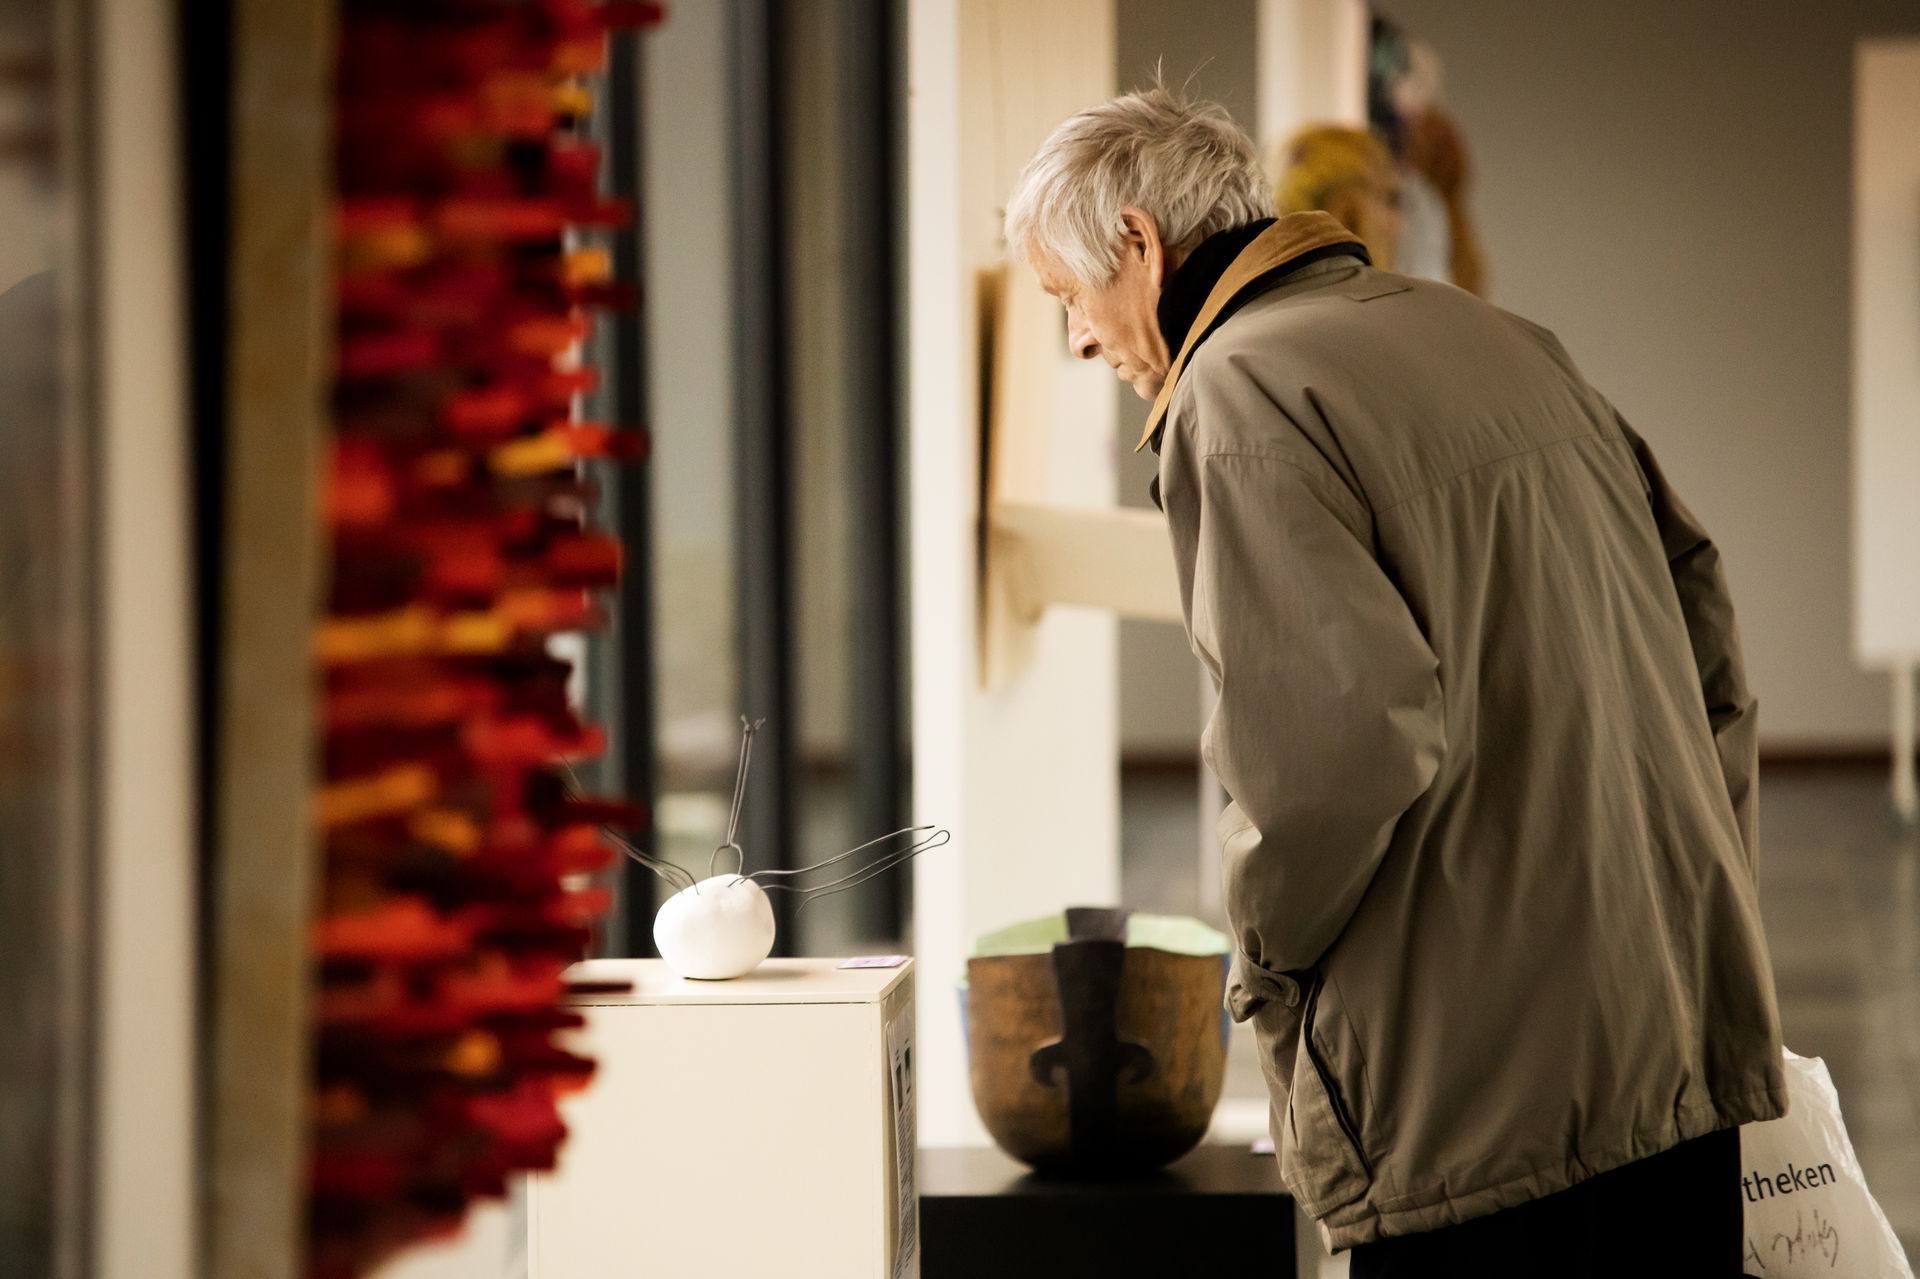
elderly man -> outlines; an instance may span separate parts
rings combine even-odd
[[[1781,1116],[1786,1104],[1776,1006],[1756,895],[1754,718],[1717,553],[1638,437],[1547,331],[1451,287],[1377,271],[1351,233],[1323,212],[1277,218],[1250,143],[1220,109],[1154,89],[1108,101],[1061,124],[1024,170],[1005,217],[1008,240],[1065,306],[1072,349],[1107,362],[1153,406],[1142,442],[1160,453],[1155,495],[1167,515],[1191,644],[1220,691],[1202,751],[1233,799],[1219,827],[1234,958],[1225,1001],[1235,1020],[1252,1019],[1272,1100],[1271,1124],[1286,1185],[1334,1251],[1352,1247],[1354,1276],[1732,1275],[1741,1272],[1738,1124]]]

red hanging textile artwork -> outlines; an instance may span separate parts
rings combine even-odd
[[[605,892],[569,886],[611,860],[600,827],[644,822],[628,805],[574,796],[560,766],[602,749],[602,730],[581,721],[568,699],[569,664],[549,654],[549,637],[599,623],[593,592],[616,581],[622,548],[584,519],[591,497],[579,459],[636,456],[640,432],[573,420],[573,398],[594,383],[576,357],[595,309],[630,301],[630,287],[610,282],[605,252],[567,247],[567,230],[618,225],[628,213],[597,193],[598,154],[581,129],[612,26],[657,23],[660,6],[559,0],[343,0],[336,97],[336,363],[325,515],[332,575],[316,639],[323,738],[315,816],[323,849],[322,893],[312,933],[316,976],[307,1271],[311,1279],[353,1279],[408,1243],[457,1229],[473,1199],[504,1194],[510,1173],[551,1167],[564,1134],[555,1098],[589,1078],[593,1064],[554,1042],[580,1019],[563,1008],[566,967],[582,955]]]

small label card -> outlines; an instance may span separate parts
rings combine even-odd
[[[906,963],[910,957],[905,955],[873,955],[848,958],[836,966],[840,969],[861,969],[866,968],[885,969],[896,968]]]

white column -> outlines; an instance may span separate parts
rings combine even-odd
[[[1262,157],[1277,178],[1279,151],[1291,135],[1308,124],[1333,123],[1363,126],[1366,122],[1366,71],[1369,52],[1370,16],[1364,0],[1257,0],[1257,95],[1258,143]]]
[[[964,1066],[952,990],[968,940],[965,904],[966,860],[975,835],[959,819],[966,790],[964,735],[973,621],[972,598],[964,588],[971,566],[966,478],[973,473],[965,426],[979,410],[972,375],[966,280],[957,248],[960,236],[958,0],[914,0],[908,16],[908,120],[909,532],[914,821],[948,823],[956,839],[914,867],[913,945],[926,985],[918,1012],[921,1080],[919,1130],[926,1145],[978,1141],[967,1122]]]
[[[1029,665],[999,688],[981,688],[976,609],[980,423],[979,274],[1001,258],[999,212],[1019,168],[1055,123],[1113,93],[1112,0],[1064,0],[1039,7],[1008,0],[913,0],[908,11],[909,550],[915,821],[947,826],[954,843],[915,862],[914,945],[919,971],[920,1132],[923,1145],[976,1144],[986,1139],[972,1106],[956,991],[972,938],[996,926],[1078,904],[1118,904],[1117,627],[1111,614],[1053,608],[1038,627]],[[1062,370],[1050,405],[1047,496],[1064,504],[1110,504],[1114,485],[1112,390],[1098,378]],[[1022,275],[1013,287],[1037,287]]]
[[[100,792],[94,1274],[182,1279],[199,1273],[197,1233],[199,1170],[196,1158],[196,857],[193,838],[194,753],[183,285],[174,6],[161,0],[100,0],[89,24],[97,127],[94,179],[97,279],[94,293],[101,519]]]

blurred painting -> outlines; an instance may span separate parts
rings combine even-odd
[[[1443,103],[1443,69],[1438,54],[1425,42],[1410,36],[1388,19],[1377,16],[1372,20],[1367,93],[1369,130],[1389,154],[1397,176],[1394,269],[1406,274],[1445,281],[1477,294],[1486,293],[1486,266],[1467,200],[1469,172],[1466,146],[1458,125]]]

